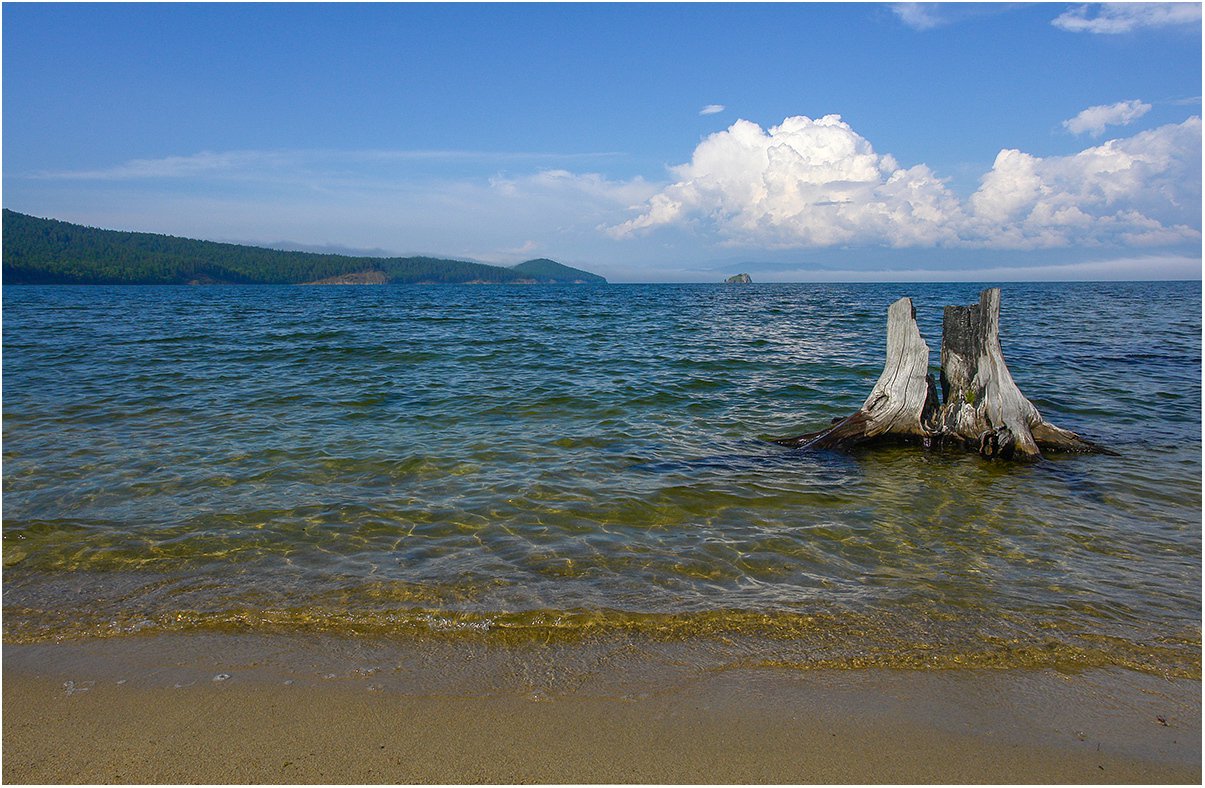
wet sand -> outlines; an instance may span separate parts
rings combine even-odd
[[[928,783],[1200,783],[1200,683],[1111,671],[1072,676],[1043,671],[816,671],[740,670],[643,674],[621,659],[570,687],[547,684],[529,653],[494,661],[460,651],[463,662],[438,648],[387,672],[367,667],[363,644],[333,640],[299,658],[287,639],[188,636],[126,639],[82,645],[4,646],[3,709],[3,779],[5,783],[531,783]],[[424,648],[379,643],[369,656]],[[327,673],[332,664],[352,664],[358,667]],[[481,674],[485,683],[472,684],[463,677]]]

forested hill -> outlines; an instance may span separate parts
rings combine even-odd
[[[605,278],[545,259],[531,260],[510,268],[456,260],[422,257],[377,258],[274,250],[260,247],[195,240],[156,234],[102,230],[50,219],[38,218],[3,209],[3,284],[289,284],[337,282],[447,283],[606,283]]]

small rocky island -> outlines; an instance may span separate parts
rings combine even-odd
[[[724,281],[728,284],[747,284],[752,283],[752,279],[748,273],[740,273],[729,277]]]

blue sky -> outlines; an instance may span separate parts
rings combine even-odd
[[[255,4],[3,4],[3,205],[14,210],[99,226],[287,247],[439,254],[507,264],[543,255],[623,281],[713,281],[721,274],[749,270],[756,280],[1199,278],[1201,267],[1201,8],[1199,4],[571,4]]]

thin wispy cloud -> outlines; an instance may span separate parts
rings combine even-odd
[[[722,112],[726,109],[725,105],[717,104],[710,104],[703,107],[698,114],[701,116],[714,115]]]
[[[1005,3],[954,3],[932,2],[908,2],[890,4],[891,10],[901,23],[914,30],[922,32],[978,18],[1006,13],[1012,9],[1013,4]]]
[[[162,157],[153,159],[134,159],[109,167],[96,169],[51,171],[37,173],[32,177],[46,179],[85,180],[121,180],[179,178],[193,178],[256,169],[277,168],[295,163],[295,157],[262,151],[246,151],[212,152],[206,151],[191,155]]]
[[[884,282],[945,281],[982,282],[986,281],[1017,282],[1090,280],[1094,281],[1171,280],[1197,279],[1201,272],[1201,258],[1178,255],[1142,255],[1119,258],[1060,264],[997,266],[962,268],[929,268],[923,267],[900,269],[872,268],[864,269],[842,268],[823,269],[809,268],[783,268],[761,272],[756,265],[747,266],[759,281]]]
[[[1187,28],[1200,28],[1202,17],[1202,8],[1200,3],[1185,2],[1181,3],[1101,3],[1081,5],[1063,13],[1051,22],[1054,26],[1066,31],[1110,35],[1130,33],[1142,29],[1183,27]]]
[[[518,177],[506,177],[496,176],[488,179],[488,186],[494,193],[508,197],[518,197],[527,200],[549,200],[567,204],[580,203],[584,201],[616,207],[626,208],[643,202],[651,197],[658,187],[639,177],[625,180],[609,178],[599,173],[576,173],[562,169],[549,169]]]
[[[525,255],[532,254],[540,248],[538,243],[532,239],[528,239],[522,244],[516,247],[504,250],[504,253],[514,255]]]
[[[43,171],[30,176],[39,179],[70,180],[126,180],[213,177],[249,177],[275,171],[295,174],[318,171],[328,167],[355,165],[375,165],[412,162],[475,162],[484,164],[515,162],[568,162],[621,157],[626,154],[615,152],[593,152],[577,153],[462,150],[354,150],[350,151],[310,150],[249,151],[203,152],[193,154],[147,159],[134,159],[104,168],[81,170]]]
[[[895,3],[891,5],[891,10],[905,25],[919,31],[926,31],[940,26],[946,23],[946,19],[942,15],[942,3],[923,3],[913,2],[911,3]]]
[[[1153,105],[1137,100],[1130,100],[1107,105],[1099,105],[1087,108],[1062,124],[1066,129],[1075,134],[1087,133],[1095,137],[1102,135],[1107,127],[1126,125],[1143,116],[1151,109]]]

